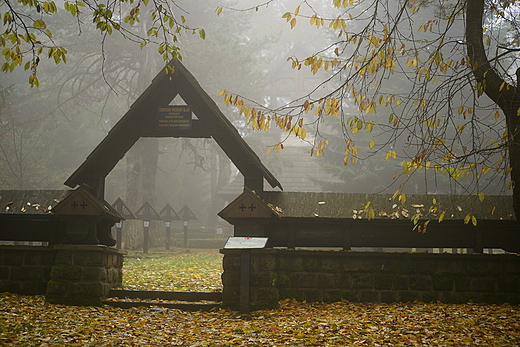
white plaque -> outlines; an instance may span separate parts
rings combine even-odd
[[[265,248],[268,238],[260,237],[230,237],[223,249],[256,249]]]

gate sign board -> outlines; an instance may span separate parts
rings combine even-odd
[[[157,116],[157,129],[166,129],[189,130],[191,126],[192,113],[190,107],[186,106],[168,106],[164,107],[158,107]]]
[[[258,249],[265,248],[266,244],[267,244],[268,238],[262,237],[230,237],[223,249]]]

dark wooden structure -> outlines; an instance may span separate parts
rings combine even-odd
[[[40,190],[0,191],[0,205],[4,208],[0,213],[0,240],[7,241],[26,241],[47,242],[51,244],[88,244],[93,245],[100,244],[108,246],[115,246],[115,241],[111,236],[111,227],[123,218],[109,203],[94,196],[89,187],[81,186],[74,191],[60,190]]]
[[[259,158],[244,140],[228,119],[224,116],[215,103],[181,62],[173,60],[168,64],[175,72],[166,73],[166,69],[161,70],[149,86],[133,104],[128,111],[118,122],[75,172],[68,178],[65,184],[72,188],[82,184],[87,184],[95,189],[96,195],[100,199],[104,197],[105,178],[118,162],[140,137],[168,137],[213,138],[235,165],[244,177],[244,185],[260,194],[263,190],[264,178],[273,188],[278,187],[282,189],[281,185],[277,180],[261,162]],[[158,126],[158,115],[160,108],[167,108],[171,101],[179,94],[198,119],[191,119],[191,126],[173,127],[164,127]]]
[[[46,242],[53,244],[58,243],[63,239],[65,232],[64,223],[59,221],[57,216],[51,213],[52,208],[71,192],[68,190],[0,190],[0,240],[5,241],[13,241]]]
[[[269,237],[267,247],[333,247],[349,250],[353,247],[394,248],[467,248],[481,254],[484,248],[493,248],[520,253],[520,229],[517,221],[512,218],[512,197],[486,197],[485,202],[479,202],[477,197],[451,196],[410,196],[406,204],[396,203],[391,196],[371,194],[310,193],[284,192],[264,192],[263,200],[248,189],[218,214],[235,226],[235,236]],[[375,219],[368,220],[362,211],[369,201],[375,213]],[[464,224],[464,217],[468,212],[477,217],[477,226],[470,223]],[[415,228],[410,219],[416,212],[423,215]],[[429,213],[433,197],[436,201],[437,213]],[[448,211],[445,220],[439,223],[438,216],[444,210]]]

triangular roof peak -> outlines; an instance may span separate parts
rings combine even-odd
[[[245,188],[243,193],[239,196],[221,211],[217,214],[222,218],[227,221],[235,219],[261,218],[266,218],[279,217],[281,213],[273,206],[263,201],[255,192]]]
[[[223,114],[215,103],[199,84],[195,78],[179,60],[173,60],[167,65],[173,68],[174,72],[165,73],[168,69],[161,69],[148,88],[140,95],[127,112],[116,124],[76,171],[68,178],[65,184],[72,188],[82,184],[87,184],[94,187],[98,198],[102,198],[104,193],[104,179],[118,162],[140,137],[212,137],[244,176],[244,186],[259,192],[263,192],[263,178],[273,187],[283,188],[280,183],[262,163],[259,158],[239,134],[237,130]],[[190,129],[158,129],[156,125],[157,119],[157,108],[167,106],[179,94],[199,120],[193,120]]]

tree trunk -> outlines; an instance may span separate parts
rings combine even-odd
[[[517,86],[513,86],[501,87],[505,82],[491,65],[487,57],[483,39],[483,26],[484,0],[467,0],[466,9],[466,31],[465,35],[467,44],[467,51],[476,81],[481,84],[486,95],[492,99],[502,110],[506,119],[507,128],[509,139],[508,143],[509,159],[511,170],[511,179],[513,183],[513,197],[514,211],[518,221],[520,217],[520,119],[519,113],[520,103],[520,81],[517,81]]]

